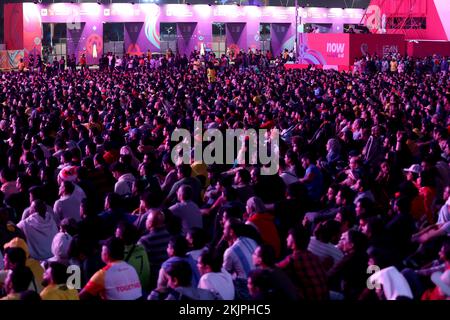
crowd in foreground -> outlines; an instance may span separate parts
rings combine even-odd
[[[351,73],[313,69],[285,70],[282,63],[260,67],[259,63],[220,64],[214,56],[193,54],[188,60],[169,54],[156,62],[124,68],[103,64],[101,70],[53,68],[4,73],[0,77],[0,249],[0,295],[7,300],[67,299],[148,300],[397,300],[402,299],[445,300],[450,298],[450,84],[447,58],[365,57]],[[171,134],[177,127],[193,131],[193,121],[202,121],[204,129],[250,129],[281,130],[279,169],[277,175],[262,175],[260,165],[231,164],[173,163]],[[235,153],[248,156],[248,144]]]

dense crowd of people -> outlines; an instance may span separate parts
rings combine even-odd
[[[129,54],[121,55],[110,52],[102,55],[99,59],[98,67],[102,71],[107,69],[112,70],[152,70],[162,68],[187,68],[190,64],[193,70],[198,70],[206,62],[213,65],[216,71],[223,71],[231,66],[239,69],[241,68],[256,67],[263,70],[269,67],[271,62],[278,64],[295,61],[294,51],[285,49],[279,57],[274,57],[270,50],[263,51],[249,48],[247,52],[228,49],[225,53],[216,56],[215,52],[209,51],[202,55],[197,51],[193,51],[190,55],[175,53],[169,48],[165,54],[153,53],[149,50],[144,54],[137,55]],[[50,56],[43,60],[40,55],[35,56],[31,55],[26,59],[21,59],[20,63],[18,67],[19,71],[34,70],[51,74],[68,69],[72,71],[76,70],[78,66],[83,69],[87,68],[87,60],[85,54],[81,55],[77,63],[76,56],[73,54],[66,57],[63,55],[58,56],[54,54],[52,62]]]
[[[17,72],[0,73],[0,249],[0,295],[7,300],[57,299],[158,300],[378,300],[389,299],[444,300],[450,298],[450,88],[448,59],[436,56],[418,60],[408,57],[366,57],[358,61],[352,73],[317,69],[287,70],[282,66],[290,54],[273,58],[266,54],[249,52],[217,59],[211,54],[199,55],[196,51],[189,58],[170,53],[160,58],[128,57],[118,66],[115,55],[104,56],[99,70],[89,70],[84,59],[82,68],[30,65]],[[278,175],[262,175],[262,165],[235,164],[174,163],[170,154],[177,141],[171,141],[171,133],[179,127],[193,132],[194,121],[202,121],[204,129],[263,129],[280,131]],[[248,144],[236,151],[248,154]]]

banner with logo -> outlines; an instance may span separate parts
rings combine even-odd
[[[380,56],[397,53],[402,55],[406,53],[404,35],[389,35],[367,34],[302,34],[299,38],[299,64],[329,65],[334,66],[349,66],[353,65],[355,58],[359,58],[368,54],[372,55],[376,54]]]
[[[349,34],[314,34],[303,34],[299,39],[299,53],[300,63],[327,65],[349,65]]]
[[[387,55],[396,54],[404,55],[406,50],[405,36],[401,34],[350,34],[350,55],[349,59],[352,64],[355,59],[368,54],[372,55],[376,54],[379,56],[383,56]]]

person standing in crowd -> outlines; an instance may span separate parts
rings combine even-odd
[[[87,60],[85,54],[83,53],[80,58],[79,60],[79,64],[81,68],[82,71],[87,69]]]

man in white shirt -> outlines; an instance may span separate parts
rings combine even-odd
[[[122,66],[122,59],[119,57],[117,57],[115,65],[116,68],[121,68]]]
[[[328,220],[322,222],[317,225],[314,231],[314,236],[311,236],[308,248],[309,251],[319,257],[323,264],[325,269],[329,269],[340,261],[341,261],[344,256],[343,252],[333,244],[339,242],[340,228],[340,224],[336,221],[332,220]]]
[[[31,206],[32,215],[25,219],[19,222],[17,226],[23,231],[26,237],[31,257],[37,260],[45,260],[53,256],[51,249],[52,242],[55,235],[57,234],[58,230],[57,226],[52,216],[47,213],[46,204],[40,200],[34,200]]]
[[[116,163],[112,166],[111,170],[115,179],[117,179],[117,181],[114,187],[114,192],[115,192],[121,196],[123,196],[130,195],[132,192],[132,188],[133,184],[136,180],[136,178],[132,175],[134,174],[129,173],[126,168],[122,163]]]
[[[108,54],[108,66],[111,66],[112,64],[113,55],[112,54]]]
[[[38,186],[34,186],[29,189],[29,191],[30,203],[31,203],[36,200],[43,200],[42,198],[43,196],[42,191],[43,193],[42,187]],[[27,218],[32,215],[31,206],[31,204],[30,207],[26,208],[23,212],[21,220],[25,220]],[[46,206],[47,208],[47,213],[53,217],[54,217],[54,215],[53,208],[47,204]],[[56,218],[55,221],[56,223]]]
[[[57,225],[65,218],[72,218],[77,222],[81,220],[80,213],[80,209],[81,199],[74,194],[75,188],[75,184],[69,181],[65,181],[61,183],[59,190],[60,199],[55,202],[53,209]]]
[[[230,219],[224,224],[224,238],[230,245],[224,254],[223,268],[231,274],[237,279],[247,279],[249,273],[254,267],[252,255],[258,245],[254,240],[243,236],[243,229],[245,228],[244,224]]]
[[[445,189],[444,194],[444,199],[448,199],[446,201],[439,211],[437,224],[441,224],[450,221],[450,195],[449,197],[450,191],[450,187],[447,186]]]
[[[57,181],[60,186],[61,186],[62,182],[65,181],[69,181],[73,183],[74,185],[74,190],[73,195],[81,202],[85,197],[86,199],[86,195],[82,188],[80,187],[76,184],[78,171],[78,167],[68,165],[70,166],[66,166],[59,172]]]
[[[224,300],[233,300],[235,295],[235,290],[233,280],[231,275],[225,270],[221,267],[221,259],[217,259],[217,257],[214,257],[213,253],[206,250],[202,252],[197,261],[197,266],[201,275],[201,277],[199,281],[198,288],[205,289],[213,292],[217,294]]]

